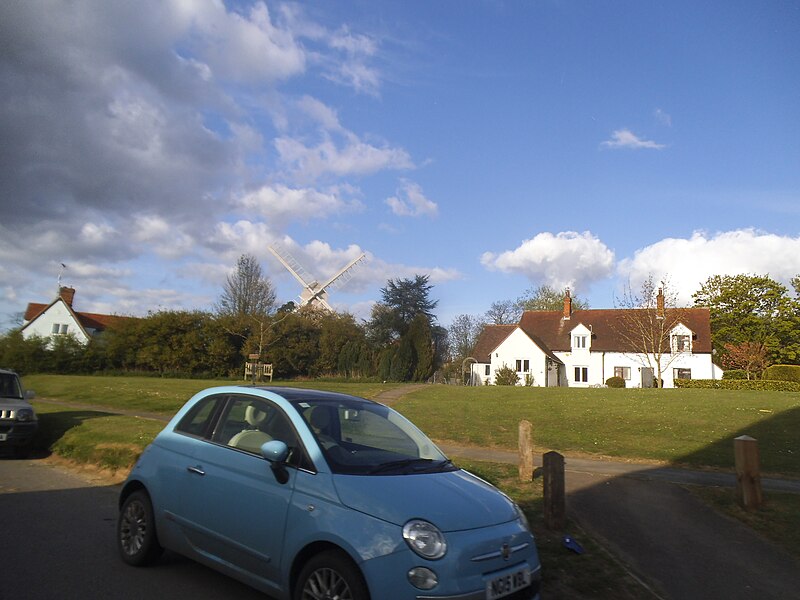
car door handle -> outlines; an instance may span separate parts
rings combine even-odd
[[[190,466],[186,468],[188,472],[203,476],[205,475],[205,471],[204,471],[198,466]]]

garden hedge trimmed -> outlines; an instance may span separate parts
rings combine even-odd
[[[800,383],[789,381],[767,380],[737,380],[683,379],[676,379],[674,382],[676,388],[693,389],[715,389],[738,390],[771,391],[777,391],[800,392]]]

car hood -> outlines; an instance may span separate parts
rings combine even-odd
[[[374,476],[334,475],[334,483],[342,503],[351,508],[401,526],[411,519],[416,518],[427,520],[446,532],[473,529],[500,524],[517,518],[517,512],[510,500],[495,488],[462,469],[450,472],[421,474]]]
[[[26,401],[22,399],[6,397],[0,397],[0,407],[6,410],[18,410],[24,408],[32,409],[32,406]]]

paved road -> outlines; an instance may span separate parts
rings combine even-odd
[[[264,596],[233,580],[169,552],[154,568],[138,569],[124,565],[117,556],[114,540],[119,487],[103,485],[37,460],[15,460],[0,458],[0,598],[33,600],[80,599],[151,600],[155,598],[191,598],[195,600],[263,600]]]

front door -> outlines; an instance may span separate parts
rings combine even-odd
[[[279,409],[263,399],[241,396],[231,399],[211,441],[198,445],[194,458],[191,483],[184,489],[182,515],[187,536],[197,552],[214,561],[221,561],[257,577],[272,586],[278,586],[286,518],[295,482],[296,470],[287,467],[288,481],[279,483],[267,460],[260,455],[254,439],[268,441],[274,437],[266,432],[269,426],[277,426],[276,419],[287,419]]]
[[[654,370],[649,367],[642,367],[641,370],[641,388],[652,388],[654,384]]]

